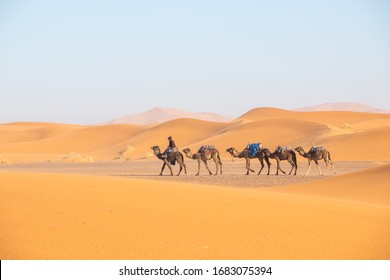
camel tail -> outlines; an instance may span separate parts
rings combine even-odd
[[[218,151],[217,157],[221,165],[222,165],[222,162],[220,158],[219,152]]]
[[[329,150],[328,153],[328,160],[332,162],[331,156]]]
[[[292,158],[294,163],[297,169],[298,166],[297,164],[296,153],[293,151],[291,151],[292,155]]]

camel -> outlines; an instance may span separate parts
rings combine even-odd
[[[333,169],[333,173],[336,174],[335,168],[330,156],[330,152],[326,149],[322,147],[314,147],[314,145],[308,153],[307,154],[301,146],[298,147],[294,149],[303,157],[308,159],[308,164],[309,166],[307,171],[306,176],[308,175],[311,167],[311,161],[315,162],[319,171],[319,176],[323,175],[318,163],[318,160],[324,159],[326,165],[326,169],[325,174],[325,176],[328,170],[328,163],[332,164]]]
[[[233,147],[229,147],[226,151],[231,154],[233,161],[233,157],[240,158],[245,158],[246,162],[246,167],[247,171],[246,175],[249,175],[249,171],[254,172],[254,170],[250,168],[250,159],[256,158],[260,161],[261,165],[261,169],[258,173],[259,176],[264,167],[264,163],[263,160],[264,158],[266,162],[268,167],[268,171],[267,175],[269,175],[270,171],[270,163],[267,155],[264,154],[264,150],[259,149],[255,155],[254,156],[250,153],[248,148],[246,148],[241,152],[240,153]]]
[[[168,166],[169,169],[172,177],[173,173],[171,166],[176,161],[180,164],[180,169],[177,175],[178,176],[181,172],[184,167],[184,171],[186,175],[187,174],[186,170],[186,166],[184,163],[184,159],[183,155],[179,152],[178,151],[172,152],[167,153],[167,154],[166,158],[161,152],[159,146],[154,146],[150,148],[154,151],[154,153],[157,157],[158,158],[164,162],[161,171],[159,175],[161,176],[164,170],[165,166]]]
[[[213,147],[209,148],[211,146],[202,146],[198,151],[197,153],[193,154],[189,148],[183,149],[183,151],[186,155],[188,158],[195,159],[198,161],[198,171],[196,175],[194,176],[198,176],[200,172],[200,163],[202,160],[204,164],[210,175],[212,175],[212,173],[209,168],[207,162],[208,160],[213,159],[216,165],[216,171],[215,176],[216,174],[217,176],[219,167],[220,167],[220,174],[222,174],[222,163],[219,155],[219,151]]]
[[[278,146],[272,154],[266,147],[264,150],[264,154],[268,156],[269,158],[276,159],[277,163],[277,170],[275,175],[278,175],[279,169],[282,173],[286,174],[286,172],[281,169],[280,165],[280,161],[287,160],[291,165],[291,169],[288,175],[292,175],[291,174],[295,167],[295,170],[294,175],[296,175],[297,171],[297,164],[296,155],[294,151],[289,147],[284,147]]]

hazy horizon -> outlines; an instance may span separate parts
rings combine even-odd
[[[163,1],[82,1],[5,1],[0,2],[0,101],[2,105],[0,123],[23,121],[42,121],[87,124],[103,122],[125,115],[141,113],[155,107],[174,108],[192,112],[209,112],[236,117],[255,107],[275,107],[285,109],[293,109],[325,103],[342,102],[357,102],[385,110],[390,110],[390,36],[388,29],[390,22],[390,4],[385,1],[329,1],[322,3],[307,1],[238,1]]]

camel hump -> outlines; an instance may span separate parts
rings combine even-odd
[[[263,149],[263,145],[260,143],[250,143],[252,144],[248,144],[247,149],[248,149],[251,156],[256,156],[257,153],[262,151]]]
[[[212,145],[204,145],[197,151],[200,153],[213,153],[211,152],[215,151],[215,147]]]
[[[286,151],[290,151],[292,150],[291,146],[280,146],[280,145],[276,148],[277,152],[282,153]]]
[[[178,149],[176,147],[170,148],[172,147],[168,147],[167,150],[168,153],[170,153],[174,154],[178,152]]]
[[[316,152],[324,150],[324,147],[322,146],[318,146],[312,145],[311,150],[310,148],[309,153],[316,153]]]

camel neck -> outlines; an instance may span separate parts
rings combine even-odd
[[[304,157],[307,158],[309,157],[309,154],[307,153],[302,149],[300,151],[299,149],[299,154]]]

